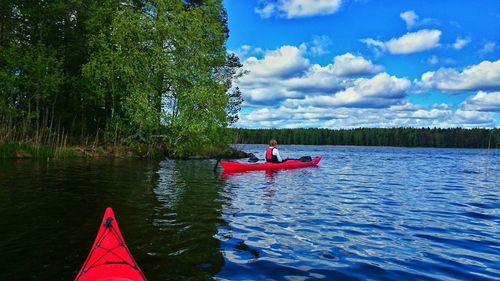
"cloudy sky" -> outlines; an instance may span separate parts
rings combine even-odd
[[[399,127],[403,126],[422,127],[500,127],[500,0],[442,0],[436,1],[402,0],[224,0],[229,19],[230,37],[227,48],[240,57],[248,74],[238,80],[238,85],[243,93],[245,101],[236,127],[269,128],[320,127],[325,128],[382,127]]]

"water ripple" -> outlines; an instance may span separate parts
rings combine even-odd
[[[294,156],[320,154],[325,156],[318,169],[287,170],[270,173],[258,172],[235,174],[225,178],[223,209],[223,218],[230,227],[219,229],[226,264],[216,278],[223,280],[305,280],[316,279],[361,280],[372,279],[395,280],[490,280],[499,278],[500,240],[500,220],[499,187],[496,181],[489,179],[496,170],[482,171],[483,151],[470,150],[380,148],[353,148],[327,147],[314,151],[307,147],[294,146],[281,149]],[[489,162],[499,160],[487,158]]]

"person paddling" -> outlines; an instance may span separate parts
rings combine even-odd
[[[269,146],[266,150],[265,154],[266,162],[277,163],[283,162],[283,160],[281,157],[277,148],[277,142],[275,139],[271,139],[269,143]]]

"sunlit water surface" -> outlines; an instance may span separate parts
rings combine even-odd
[[[212,170],[216,161],[82,160],[51,161],[29,160],[0,160],[0,280],[72,280],[83,262],[93,241],[105,207],[112,206],[127,244],[149,280],[206,280],[212,278],[226,280],[500,280],[500,151],[491,150],[308,146],[281,146],[281,153],[289,157],[322,155],[323,159],[318,168],[227,174]],[[261,156],[265,146],[245,145],[243,149]]]

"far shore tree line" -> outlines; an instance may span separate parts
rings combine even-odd
[[[243,74],[238,57],[227,52],[226,43],[228,36],[227,15],[221,0],[70,0],[37,1],[1,0],[0,5],[0,143],[17,142],[28,142],[41,145],[58,145],[62,143],[84,144],[95,143],[132,145],[136,143],[160,142],[174,155],[182,156],[194,153],[198,150],[230,142],[224,128],[237,120],[242,99],[240,90],[232,85],[233,80]]]
[[[291,129],[253,129],[231,128],[230,131],[233,137],[233,141],[238,144],[267,144],[270,139],[276,139],[279,144],[314,145],[342,145],[365,146],[385,146],[408,147],[427,147],[450,148],[500,148],[500,129],[483,129],[477,128],[473,129],[455,128],[367,128],[345,129],[334,130],[330,129],[307,128]]]

